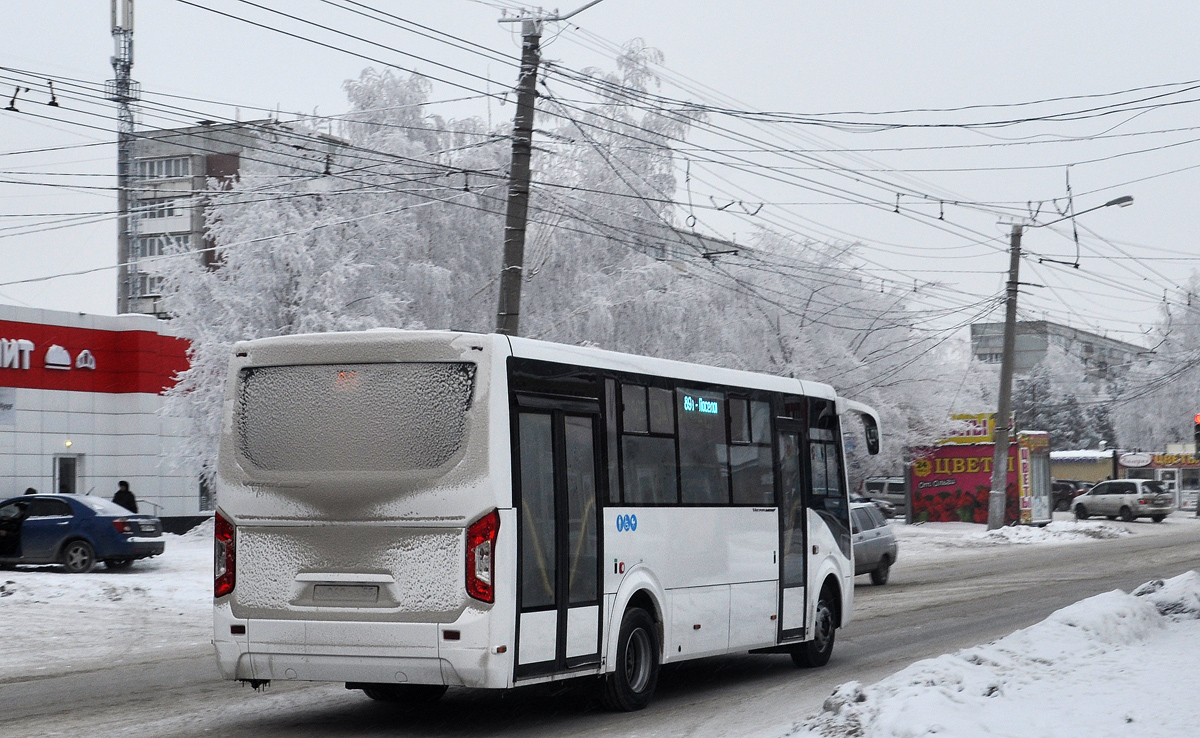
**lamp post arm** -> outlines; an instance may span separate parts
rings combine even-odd
[[[1048,222],[1031,224],[1027,227],[1032,228],[1049,226],[1069,219],[1101,209],[1114,206],[1123,207],[1131,205],[1134,200],[1132,196],[1128,195],[1116,198],[1105,203],[1079,212],[1070,214]]]

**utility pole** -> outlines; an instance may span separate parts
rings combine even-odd
[[[504,248],[496,328],[497,333],[518,336],[525,238],[529,198],[531,146],[535,109],[537,72],[540,61],[540,43],[542,20],[525,18],[522,22],[523,45],[517,94],[517,107],[513,126],[510,177],[505,226]]]
[[[993,430],[994,451],[989,499],[987,529],[993,530],[1003,526],[1005,522],[1009,449],[1009,419],[1011,415],[1011,402],[1013,367],[1015,359],[1015,339],[1021,241],[1023,228],[1020,224],[1013,224],[1010,240],[1010,264],[1007,286],[1006,307],[998,407]]]
[[[593,0],[565,15],[554,14],[549,16],[501,18],[500,23],[518,22],[522,24],[522,53],[517,91],[517,107],[513,125],[509,189],[506,212],[504,245],[496,326],[496,333],[514,336],[519,335],[519,324],[524,252],[530,185],[530,167],[532,136],[535,113],[537,71],[540,63],[540,41],[543,23],[565,20],[602,1]]]
[[[989,497],[987,529],[993,530],[1004,526],[1007,497],[1007,477],[1010,439],[1009,422],[1012,414],[1011,401],[1015,356],[1016,311],[1019,286],[1019,267],[1021,255],[1021,243],[1024,226],[1015,223],[1011,229],[1010,246],[1010,264],[1006,292],[1006,309],[998,404],[993,434],[994,446],[991,487]],[[1133,197],[1125,195],[1092,208],[1044,223],[1033,223],[1029,227],[1034,228],[1047,226],[1110,206],[1127,207],[1133,203]],[[1116,451],[1114,443],[1114,460]]]
[[[140,86],[131,77],[133,62],[133,34],[134,0],[111,0],[111,31],[114,41],[114,56],[110,59],[116,77],[105,84],[106,98],[117,103],[118,111],[117,171],[118,181],[118,278],[117,313],[125,313],[137,310],[140,285],[136,263],[138,219],[133,212],[136,201],[133,190],[135,176],[133,156],[135,111],[134,104],[140,97]]]

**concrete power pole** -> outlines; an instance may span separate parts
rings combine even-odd
[[[1007,283],[1006,310],[998,405],[993,436],[995,442],[988,510],[988,531],[1004,526],[1005,520],[1009,440],[1009,423],[1012,413],[1011,399],[1015,357],[1016,312],[1019,286],[1019,267],[1021,255],[1021,241],[1024,228],[1021,224],[1014,224],[1011,231],[1009,276]],[[1133,203],[1133,197],[1126,195],[1111,200],[1103,204],[1044,223],[1033,223],[1028,227],[1035,228],[1048,226],[1107,207],[1127,207]]]
[[[501,23],[518,22],[522,23],[522,54],[517,91],[517,107],[514,122],[509,187],[506,214],[504,248],[496,326],[497,333],[515,336],[519,334],[519,324],[525,238],[529,200],[531,147],[535,110],[537,73],[540,62],[540,40],[543,22],[565,20],[602,1],[592,0],[568,14],[539,17],[500,18]]]
[[[1010,248],[1010,263],[1007,287],[1005,322],[1000,377],[999,399],[993,434],[994,446],[991,487],[989,495],[988,518],[987,527],[989,531],[1004,526],[1007,495],[1007,479],[1009,448],[1009,419],[1011,415],[1011,398],[1015,351],[1016,314],[1019,283],[1019,272],[1022,226],[1016,223],[1012,228]]]
[[[117,313],[126,313],[137,307],[140,286],[136,264],[138,222],[132,211],[136,202],[133,191],[135,176],[133,156],[135,111],[134,104],[140,97],[140,86],[131,77],[133,62],[133,34],[134,0],[111,0],[111,30],[114,41],[115,52],[111,60],[116,77],[106,83],[106,98],[117,103],[118,111],[118,258]]]
[[[540,43],[542,20],[525,18],[522,22],[523,45],[517,94],[517,106],[513,129],[509,188],[506,214],[503,263],[500,279],[500,289],[496,333],[518,336],[525,238],[529,198],[531,146],[535,109],[537,72],[540,61]]]

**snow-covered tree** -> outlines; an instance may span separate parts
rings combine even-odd
[[[1163,303],[1160,321],[1150,336],[1150,351],[1136,359],[1114,394],[1113,413],[1118,443],[1122,448],[1138,448],[1150,451],[1163,451],[1168,444],[1193,442],[1192,419],[1200,411],[1200,272],[1195,272],[1169,303]]]
[[[220,405],[232,343],[243,339],[299,333],[359,329],[383,325],[409,328],[484,325],[480,301],[461,298],[487,284],[481,276],[498,268],[498,257],[480,246],[498,235],[500,178],[494,176],[471,187],[462,176],[446,177],[448,152],[465,139],[477,143],[489,139],[475,120],[453,125],[420,114],[429,90],[424,80],[370,72],[346,85],[353,107],[344,144],[327,140],[305,122],[263,129],[252,155],[244,157],[239,178],[229,189],[212,193],[205,217],[215,260],[185,254],[159,262],[165,286],[164,304],[178,333],[191,342],[190,367],[168,395],[168,411],[192,422],[191,453],[211,475],[220,423]],[[454,157],[463,169],[496,170],[494,158],[478,151]]]
[[[879,457],[865,458],[861,443],[851,457],[854,484],[864,475],[899,472],[906,449],[946,435],[951,413],[990,410],[995,371],[968,361],[969,352],[927,324],[940,315],[913,306],[911,288],[889,288],[862,273],[854,244],[820,244],[762,230],[735,256],[705,259],[674,211],[676,165],[672,148],[698,119],[692,111],[658,107],[646,93],[653,88],[656,51],[631,43],[612,74],[588,70],[593,103],[564,102],[551,89],[539,104],[541,114],[526,250],[521,332],[531,337],[823,381],[878,408],[884,420],[884,451]],[[223,388],[231,345],[240,339],[386,325],[491,331],[497,296],[508,158],[508,128],[489,130],[479,119],[443,120],[425,112],[429,88],[423,79],[369,70],[345,85],[351,106],[336,145],[302,122],[265,139],[229,190],[212,194],[207,220],[217,259],[215,269],[187,256],[163,260],[168,306],[180,335],[192,341],[192,365],[169,395],[169,410],[193,423],[192,453],[210,473],[214,465]]]
[[[1088,377],[1081,362],[1056,345],[1050,345],[1045,356],[1027,375],[1017,377],[1014,382],[1013,405],[1018,427],[1023,430],[1038,430],[1050,433],[1051,450],[1063,450],[1097,448],[1101,441],[1110,446],[1114,443],[1114,432],[1110,412],[1110,400],[1107,384],[1097,377]]]

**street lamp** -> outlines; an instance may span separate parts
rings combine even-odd
[[[1006,308],[1001,367],[998,409],[994,429],[994,451],[988,513],[988,531],[1004,526],[1006,502],[1007,472],[1013,367],[1015,356],[1016,317],[1022,232],[1025,226],[1016,222],[1011,229],[1009,277],[1006,290]],[[1133,197],[1126,195],[1111,200],[1103,204],[1044,223],[1032,223],[1028,227],[1043,227],[1093,211],[1112,206],[1125,207],[1133,203]]]

